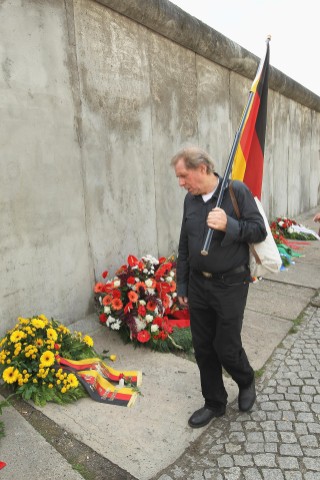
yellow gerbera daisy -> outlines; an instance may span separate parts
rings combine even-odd
[[[26,337],[26,334],[23,332],[19,330],[15,331],[10,335],[10,340],[12,343],[21,342],[19,341]]]
[[[47,351],[42,354],[40,358],[40,363],[44,366],[48,367],[54,364],[55,358],[53,352],[47,350]]]
[[[7,367],[3,372],[2,377],[5,382],[11,384],[17,381],[18,380],[19,372],[15,367]]]
[[[85,335],[82,340],[83,340],[83,342],[87,344],[89,347],[93,347],[94,343],[92,338],[88,335]]]
[[[52,328],[49,328],[47,331],[47,338],[54,341],[55,342],[57,340],[58,336],[57,332]]]
[[[38,318],[34,318],[31,321],[31,323],[35,328],[39,329],[44,328],[46,324],[45,321],[42,320]]]
[[[73,374],[69,374],[67,378],[67,380],[71,388],[75,388],[78,387],[79,383],[77,377]]]
[[[21,317],[18,317],[18,319],[19,323],[25,325],[29,324],[29,319]]]

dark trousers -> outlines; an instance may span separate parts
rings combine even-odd
[[[240,388],[248,385],[253,381],[254,373],[242,346],[241,333],[244,311],[246,303],[250,278],[247,271],[221,278],[205,278],[200,272],[191,272],[189,284],[188,298],[190,313],[190,321],[193,345],[195,352],[195,356],[200,372],[202,393],[207,406],[214,407],[227,404],[227,393],[224,386],[222,374],[222,367],[227,371]]]

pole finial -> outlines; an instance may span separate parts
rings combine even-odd
[[[271,35],[269,35],[271,34],[267,35],[267,41],[271,41]]]

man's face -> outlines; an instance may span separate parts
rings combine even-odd
[[[183,158],[178,160],[175,166],[175,172],[177,177],[179,181],[179,186],[184,188],[190,193],[194,195],[198,195],[203,194],[204,179],[207,175],[206,171],[206,167],[204,164],[200,164],[196,169],[187,169]]]

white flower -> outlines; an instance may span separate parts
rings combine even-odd
[[[278,224],[281,228],[284,224],[284,223],[282,220],[278,222]]]
[[[175,273],[172,269],[169,274],[173,279],[175,275]]]
[[[122,322],[120,322],[122,321],[118,319],[113,323],[111,325],[111,329],[115,330],[119,330]]]
[[[177,294],[175,291],[173,294],[172,292],[172,296],[174,299],[177,295]]]
[[[147,288],[151,288],[153,284],[153,283],[152,279],[147,279],[145,282]]]
[[[110,315],[107,320],[106,325],[109,326],[116,321],[116,319]]]
[[[146,304],[147,303],[143,300],[139,300],[139,304],[145,306]]]
[[[144,270],[143,268],[143,273],[147,274],[148,273],[148,269],[146,267]]]
[[[137,277],[135,277],[135,282],[140,282],[140,279]]]
[[[153,265],[158,265],[159,263],[159,262],[156,258],[149,254],[141,258],[147,263],[148,262],[152,264]]]
[[[155,294],[155,290],[152,288],[147,288],[147,290],[150,295],[154,295]]]
[[[148,313],[145,317],[146,322],[149,323],[153,321],[153,316],[149,314]]]
[[[290,226],[287,230],[289,234],[293,233],[294,231],[294,229]]]
[[[159,329],[158,325],[155,325],[155,324],[151,326],[151,332],[154,333],[158,331]]]
[[[167,276],[169,277],[166,277],[166,282],[170,283],[171,281],[172,283],[172,279],[173,280],[171,276]]]
[[[104,306],[104,313],[108,314],[112,311],[111,310],[109,306]]]
[[[114,287],[116,288],[120,287],[121,283],[122,282],[118,279],[114,280]]]
[[[135,318],[136,328],[138,332],[144,329],[145,329],[146,325],[146,322],[142,320],[138,317],[133,317]]]
[[[102,304],[102,298],[103,297],[99,296],[99,302],[101,306]]]

